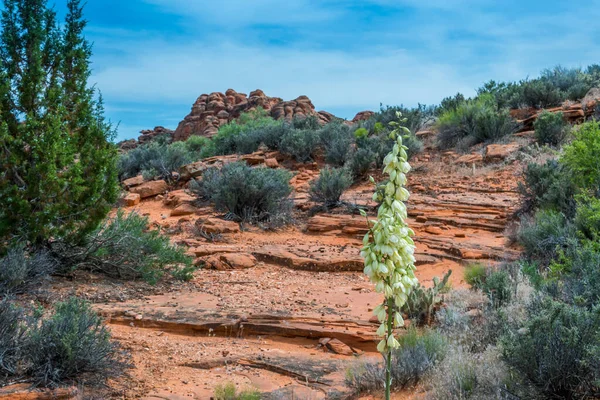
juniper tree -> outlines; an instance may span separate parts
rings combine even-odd
[[[67,4],[68,13],[62,30],[57,24],[55,11],[47,6],[46,0],[4,0],[0,38],[0,191],[0,240],[28,240],[36,244],[55,237],[77,238],[81,234],[95,228],[106,215],[117,194],[116,171],[116,148],[112,142],[114,131],[104,118],[101,98],[96,101],[94,89],[89,87],[91,46],[82,34],[86,25],[80,0],[69,0]]]

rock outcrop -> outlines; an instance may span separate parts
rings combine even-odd
[[[251,111],[260,107],[267,111],[269,115],[276,119],[283,119],[290,120],[295,117],[301,118],[311,116],[317,117],[322,124],[328,123],[336,117],[325,111],[317,112],[311,100],[306,96],[300,96],[294,100],[286,101],[277,97],[269,97],[261,90],[257,89],[249,94],[239,93],[232,89],[228,89],[225,93],[216,92],[201,95],[192,106],[191,113],[180,122],[173,136],[176,141],[184,140],[193,135],[208,137],[216,135],[219,127],[239,117],[241,113]]]

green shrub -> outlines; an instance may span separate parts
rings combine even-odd
[[[475,128],[473,135],[474,142],[477,143],[492,141],[496,141],[506,136],[514,134],[517,130],[519,126],[517,122],[510,116],[509,112],[505,109],[497,111],[489,107],[485,107],[480,109],[476,115]]]
[[[51,274],[56,270],[57,266],[56,262],[46,250],[34,251],[29,255],[23,246],[16,246],[9,249],[4,257],[0,258],[0,296],[8,294],[19,294],[36,287]]]
[[[582,99],[593,85],[588,76],[582,72],[580,68],[566,68],[559,65],[551,69],[542,70],[541,79],[549,83],[554,87],[558,89],[563,97],[570,100],[575,101]]]
[[[190,153],[195,154],[201,154],[202,150],[204,150],[208,145],[210,141],[208,138],[196,135],[192,135],[184,142],[186,148]]]
[[[536,108],[547,108],[560,105],[566,98],[566,95],[563,93],[549,81],[540,79],[536,79],[534,80],[522,82],[523,100],[523,104],[526,106]]]
[[[167,272],[180,279],[190,280],[193,270],[190,257],[186,255],[184,249],[171,244],[168,236],[162,234],[157,230],[148,230],[149,221],[147,217],[142,216],[134,212],[127,214],[122,210],[118,210],[115,216],[109,219],[94,232],[87,237],[82,245],[74,247],[58,242],[53,244],[53,253],[56,258],[62,259],[62,264],[72,270],[83,269],[100,272],[112,277],[123,279],[142,279],[153,285]]]
[[[576,244],[577,240],[573,225],[567,221],[563,214],[550,210],[542,210],[537,212],[532,220],[523,220],[521,227],[518,233],[518,240],[524,248],[525,255],[531,260],[538,260],[544,265],[548,265],[548,263],[556,258],[560,251]]]
[[[319,139],[316,131],[305,129],[294,129],[286,132],[282,138],[280,148],[283,153],[290,155],[299,162],[303,162],[310,161],[314,152],[319,144]]]
[[[429,107],[419,103],[418,106],[413,108],[407,108],[402,105],[398,106],[392,106],[380,107],[380,110],[373,115],[369,121],[372,121],[376,122],[372,125],[371,133],[375,134],[382,133],[386,133],[386,127],[388,127],[389,123],[397,119],[397,112],[401,112],[403,118],[406,118],[405,125],[410,131],[413,134],[422,129],[424,125],[433,120],[435,113],[435,107]],[[383,129],[376,133],[375,124],[380,123]]]
[[[266,140],[270,142],[272,140],[272,136],[281,133],[282,125],[282,121],[276,121],[270,117],[261,108],[251,112],[241,114],[237,121],[232,121],[220,127],[217,134],[212,138],[211,143],[215,155],[244,154],[251,153],[257,150],[261,143]]]
[[[473,139],[476,135],[477,129],[477,121],[482,109],[489,108],[490,104],[489,99],[483,97],[479,99],[467,101],[462,103],[455,109],[451,109],[441,114],[437,122],[437,126],[439,133],[437,136],[437,143],[440,148],[445,149],[455,147],[466,141],[472,142],[471,144],[475,144]]]
[[[257,390],[253,389],[246,389],[239,392],[235,385],[231,381],[225,384],[217,385],[214,392],[214,400],[261,400],[261,395]]]
[[[598,272],[600,269],[600,249],[598,249],[596,243],[589,243],[580,247],[572,247],[568,253],[568,273],[562,277],[561,287],[561,291],[558,297],[565,302],[591,310],[600,303],[600,275]]]
[[[434,315],[436,308],[442,301],[441,294],[445,293],[449,288],[448,280],[452,272],[450,269],[441,280],[437,277],[433,277],[433,286],[428,288],[419,284],[415,286],[409,294],[405,304],[402,308],[402,312],[406,314],[409,318],[419,324],[423,324],[430,325],[433,321]]]
[[[443,114],[456,111],[459,107],[462,104],[466,101],[465,96],[460,93],[455,94],[457,95],[447,97],[442,100],[439,107],[436,110],[436,115],[439,116],[443,115]]]
[[[560,161],[568,167],[571,173],[570,179],[574,181],[579,187],[591,190],[597,192],[600,186],[600,164],[598,161],[598,154],[600,154],[600,123],[596,121],[592,121],[581,125],[579,129],[574,132],[575,140],[570,144],[564,148],[564,153]]]
[[[22,350],[26,328],[25,323],[25,318],[21,309],[13,305],[13,302],[9,301],[8,297],[0,298],[0,385],[5,375],[14,376],[19,372],[19,368],[22,357]]]
[[[547,209],[561,212],[568,217],[574,216],[575,210],[575,195],[577,189],[567,168],[562,164],[554,160],[549,160],[543,165],[530,163],[524,171],[523,183],[519,182],[518,186],[518,190],[522,197],[523,201],[521,208],[521,213],[529,213],[538,209]]]
[[[177,142],[170,144],[160,144],[157,142],[152,142],[148,144],[140,146],[120,156],[118,164],[119,174],[119,179],[124,179],[136,176],[141,174],[148,179],[159,177],[168,181],[172,179],[172,173],[178,171],[181,166],[197,161],[200,157],[199,153],[191,152],[188,148],[185,142]]]
[[[291,124],[294,129],[303,130],[315,131],[320,130],[321,126],[318,119],[315,115],[311,115],[306,117],[299,117],[295,116],[292,120]]]
[[[439,362],[445,357],[447,344],[445,339],[437,331],[427,330],[420,336],[415,328],[409,328],[405,334],[398,337],[400,348],[394,351],[392,357],[392,386],[394,390],[412,386],[420,382],[427,373]],[[346,384],[358,393],[370,392],[384,388],[385,369],[383,363],[368,363],[362,362],[354,365],[346,371]]]
[[[600,318],[600,309],[590,311],[545,298],[533,302],[528,311],[524,326],[508,335],[502,341],[504,357],[507,362],[520,373],[527,377],[550,398],[588,398],[599,391],[597,354],[595,348],[599,340]]]
[[[481,289],[486,278],[487,272],[487,267],[482,264],[472,264],[467,266],[466,265],[464,272],[464,276],[465,282],[475,289]]]
[[[53,386],[66,383],[77,378],[81,378],[84,374],[96,381],[103,381],[110,377],[118,376],[126,365],[124,361],[124,356],[116,342],[112,341],[108,328],[102,324],[102,320],[86,301],[73,298],[65,302],[56,304],[54,314],[40,323],[31,327],[23,352],[28,366],[27,374],[32,377],[36,384],[46,386]]]
[[[570,126],[564,118],[562,113],[551,113],[544,110],[538,117],[534,124],[536,138],[539,143],[553,145],[560,145],[564,141],[570,130]]]
[[[376,153],[366,148],[358,148],[352,155],[350,159],[347,164],[350,171],[355,178],[359,178],[363,177],[367,174],[374,162],[376,157]]]
[[[348,170],[341,168],[334,169],[326,167],[320,171],[319,177],[311,183],[309,191],[311,200],[323,204],[327,207],[332,207],[339,204],[341,196],[352,184],[352,177]]]
[[[288,171],[281,169],[253,168],[241,162],[226,164],[221,170],[213,169],[204,172],[202,184],[202,190],[215,205],[218,210],[227,212],[234,216],[238,221],[247,222],[260,222],[289,215],[290,210],[289,203],[289,197],[291,190],[289,183],[291,175]]]
[[[356,139],[362,139],[368,137],[369,133],[369,132],[366,128],[362,127],[360,127],[354,131],[354,135]]]
[[[478,96],[489,94],[493,96],[495,100],[497,110],[508,108],[516,109],[522,106],[523,97],[521,85],[511,82],[508,83],[504,82],[497,82],[490,80],[477,90]]]
[[[318,132],[321,145],[325,150],[325,158],[328,163],[337,166],[343,166],[350,157],[354,140],[352,135],[348,126],[342,123],[337,122],[333,122],[326,125]]]
[[[514,289],[514,284],[508,272],[504,270],[491,270],[486,276],[482,286],[482,290],[486,295],[490,301],[493,307],[498,308],[507,305],[512,300]]]
[[[574,219],[574,224],[578,232],[585,238],[595,242],[600,242],[600,199],[589,196],[578,196],[577,207]]]

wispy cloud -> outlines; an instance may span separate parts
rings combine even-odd
[[[133,127],[163,124],[172,127],[185,116],[196,97],[203,93],[231,88],[246,92],[260,88],[270,95],[290,99],[302,94],[308,95],[319,109],[333,110],[349,118],[362,109],[374,109],[383,104],[437,103],[444,97],[460,91],[469,95],[486,80],[514,80],[537,75],[542,68],[556,65],[583,66],[597,61],[600,48],[600,0],[595,0],[579,5],[557,1],[523,1],[459,0],[455,2],[404,0],[368,0],[361,2],[346,0],[301,0],[286,2],[275,0],[230,0],[218,2],[183,0],[132,0],[132,8],[150,7],[144,14],[149,21],[161,20],[161,24],[130,28],[94,21],[94,15],[88,16],[92,23],[89,33],[95,43],[94,80],[103,91],[113,119],[123,121],[121,137],[136,136]]]

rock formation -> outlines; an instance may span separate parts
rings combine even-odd
[[[216,135],[219,127],[239,117],[241,113],[251,111],[260,107],[267,111],[273,118],[290,120],[295,117],[316,116],[322,124],[328,123],[336,117],[332,114],[324,111],[317,112],[310,99],[306,96],[300,96],[294,100],[285,101],[277,97],[269,97],[260,89],[251,92],[249,96],[243,93],[239,93],[232,89],[228,89],[225,93],[216,92],[201,95],[192,106],[191,113],[180,122],[174,134],[174,141],[185,140],[192,135],[198,135],[208,137]]]

